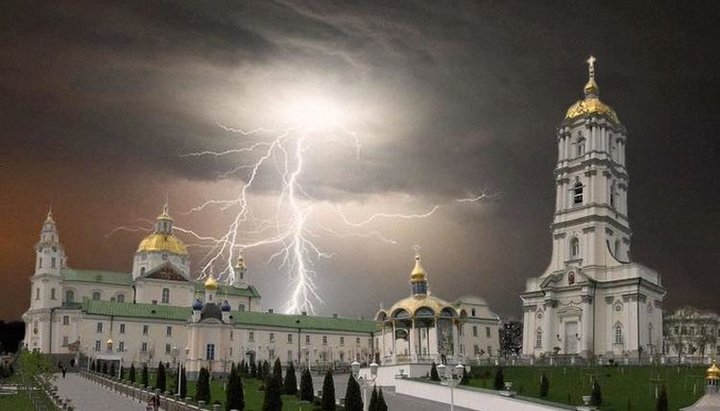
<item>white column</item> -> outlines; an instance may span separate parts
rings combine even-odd
[[[545,310],[543,318],[543,342],[542,351],[548,352],[552,350],[553,342],[554,337],[555,339],[555,334],[552,326],[553,322],[553,316],[554,314],[551,301],[545,301]]]
[[[582,336],[581,340],[582,344],[582,351],[586,351],[588,355],[594,350],[592,338],[592,331],[594,320],[592,316],[592,303],[593,305],[592,297],[588,296],[582,296],[582,315],[581,319],[582,323]]]
[[[598,130],[598,126],[592,126],[591,129],[589,148],[588,152],[589,151],[593,151],[597,149]]]
[[[417,341],[417,336],[415,335],[416,331],[415,325],[415,321],[416,320],[412,319],[410,332],[408,333],[410,349],[410,353],[411,361],[415,362],[417,357],[416,347]]]

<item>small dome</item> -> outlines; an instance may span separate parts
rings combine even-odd
[[[227,300],[224,300],[222,304],[221,309],[223,312],[227,312],[231,311],[231,307]]]
[[[201,320],[209,318],[216,319],[222,321],[222,315],[220,307],[216,304],[213,303],[209,303],[204,305],[201,311],[200,318]]]
[[[426,281],[427,274],[425,270],[422,266],[420,260],[420,256],[416,254],[415,261],[415,265],[413,270],[411,273],[411,281]]]
[[[713,362],[711,366],[706,371],[706,379],[709,380],[720,380],[720,368]]]
[[[599,98],[595,97],[593,98],[588,98],[578,101],[569,108],[566,113],[565,120],[573,120],[576,118],[589,115],[601,115],[609,117],[613,122],[617,123],[621,122],[613,108],[604,103]]]
[[[218,289],[218,283],[212,275],[210,275],[204,283],[204,286],[205,290],[210,291],[214,291]]]
[[[202,309],[203,307],[203,303],[200,299],[196,299],[193,304],[192,307],[192,308],[194,311],[198,311]]]

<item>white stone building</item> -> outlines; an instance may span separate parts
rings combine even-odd
[[[542,274],[527,280],[525,292],[521,294],[524,326],[523,355],[530,356],[566,355],[588,357],[601,354],[604,358],[637,357],[639,352],[659,354],[662,342],[662,305],[665,293],[659,273],[631,260],[631,232],[628,216],[627,200],[629,179],[626,164],[625,149],[628,138],[626,130],[614,110],[599,99],[599,89],[594,77],[594,58],[590,57],[589,81],[584,88],[584,98],[571,106],[557,131],[558,161],[554,171],[556,190],[556,206],[551,230],[553,242],[550,264]]]
[[[720,335],[720,316],[714,312],[707,310],[701,310],[690,306],[686,306],[664,315],[663,321],[664,335],[664,352],[669,362],[691,363],[706,362],[713,358],[720,356],[720,347],[717,342]]]
[[[202,365],[217,373],[227,371],[230,361],[280,359],[284,364],[289,361],[321,367],[346,364],[356,359],[366,362],[373,358],[373,344],[377,326],[376,321],[302,315],[285,315],[262,311],[260,294],[248,280],[244,261],[241,257],[235,268],[235,283],[221,286],[211,276],[203,285],[190,276],[190,263],[185,245],[173,233],[173,221],[165,208],[156,221],[154,232],[142,240],[134,257],[132,273],[74,269],[69,267],[53,216],[49,213],[42,227],[40,239],[36,246],[36,268],[31,280],[30,308],[22,315],[26,325],[24,347],[64,357],[68,360],[86,358],[121,361],[123,365],[146,363],[153,368],[160,361],[170,363],[185,362],[191,379]]]

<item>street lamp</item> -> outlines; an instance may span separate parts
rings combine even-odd
[[[360,363],[355,360],[351,365],[353,378],[357,381],[360,386],[362,390],[363,402],[363,410],[366,411],[368,410],[367,396],[367,389],[370,385],[374,383],[377,377],[378,364],[373,361],[370,365],[370,377],[365,376],[365,377],[359,375]]]
[[[448,367],[444,364],[440,364],[437,369],[439,375],[445,382],[450,388],[450,410],[454,411],[454,393],[453,389],[460,381],[464,372],[464,367],[462,364],[458,364],[454,367]]]

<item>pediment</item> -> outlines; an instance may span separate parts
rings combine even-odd
[[[170,263],[166,263],[146,273],[143,278],[170,281],[189,282],[189,280],[178,270]]]

